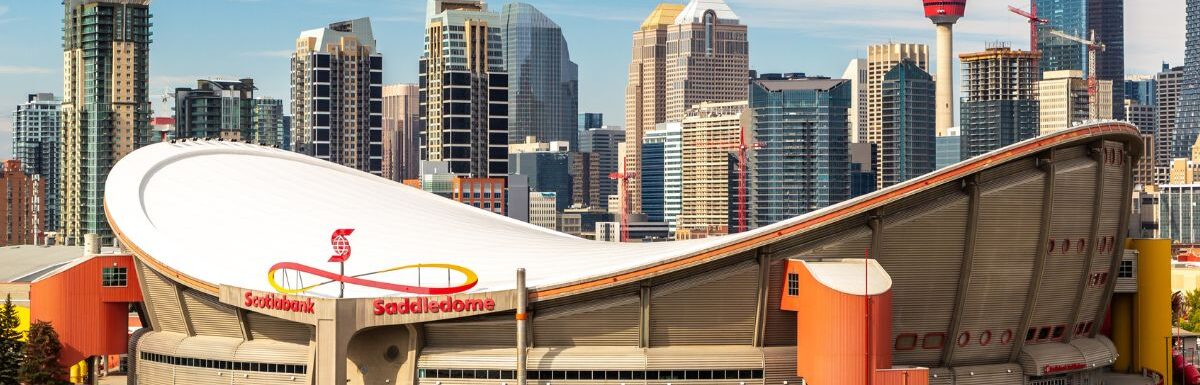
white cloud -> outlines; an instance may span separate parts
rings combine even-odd
[[[30,66],[12,66],[0,65],[0,75],[18,75],[41,74],[47,74],[55,72],[50,68]]]

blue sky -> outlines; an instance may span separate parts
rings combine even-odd
[[[379,50],[385,57],[384,81],[388,83],[415,82],[417,59],[421,52],[425,0],[153,0],[153,42],[150,56],[152,101],[158,114],[170,113],[160,102],[163,91],[178,86],[194,85],[195,79],[211,77],[254,78],[260,89],[257,95],[288,99],[288,55],[299,32],[336,21],[371,16]],[[751,67],[762,72],[798,72],[839,77],[849,59],[863,55],[868,44],[891,41],[933,44],[933,26],[922,17],[918,0],[726,0],[750,29]],[[525,0],[562,25],[573,59],[580,67],[580,112],[604,112],[608,124],[623,125],[623,98],[632,32],[659,1],[643,0]],[[11,112],[30,92],[51,92],[61,96],[62,81],[61,24],[62,4],[56,0],[0,0],[0,110],[0,160],[11,156]],[[1154,73],[1164,60],[1182,65],[1184,37],[1184,0],[1126,0],[1138,7],[1126,7],[1126,60],[1128,73]],[[988,41],[1006,41],[1023,50],[1028,46],[1028,24],[1005,10],[1008,4],[1028,4],[1024,1],[974,0],[968,6],[967,16],[956,26],[956,52],[980,51]],[[509,1],[493,0],[488,5],[497,10]]]

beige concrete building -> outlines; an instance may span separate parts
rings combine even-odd
[[[668,27],[666,67],[666,119],[673,122],[681,121],[692,106],[706,102],[721,102],[746,100],[748,95],[749,63],[749,46],[747,38],[747,27],[723,0],[692,0]]]
[[[152,140],[149,122],[152,110],[149,102],[148,77],[150,37],[150,0],[65,0],[64,11],[62,127],[61,215],[60,222],[61,239],[67,244],[82,244],[84,233],[97,233],[104,244],[109,244],[114,239],[103,208],[105,180],[111,167],[127,154]],[[118,23],[123,26],[120,33],[97,34],[92,32]]]
[[[535,192],[529,192],[529,223],[551,230],[558,230],[558,213],[556,209],[556,193],[552,192]]]
[[[632,53],[625,99],[625,141],[631,145],[630,152],[635,155],[628,158],[619,157],[617,162],[633,170],[639,169],[639,157],[644,132],[653,130],[656,124],[666,122],[666,60],[668,27],[672,25],[685,6],[678,4],[662,3],[657,6],[633,34]],[[636,178],[629,181],[628,189],[631,191],[635,207],[640,201],[640,185]]]
[[[702,103],[689,110],[682,121],[682,209],[678,219],[677,230],[687,233],[706,232],[711,235],[728,234],[730,197],[729,192],[731,171],[736,172],[736,160],[734,153],[740,144],[743,125],[747,125],[752,118],[746,111],[748,102]]]
[[[1157,107],[1144,105],[1132,99],[1124,99],[1124,105],[1126,120],[1138,127],[1144,145],[1141,158],[1134,167],[1134,184],[1154,184],[1154,164],[1156,155]]]
[[[1046,71],[1041,81],[1037,82],[1037,92],[1040,110],[1040,131],[1042,135],[1063,130],[1089,119],[1089,109],[1088,82],[1084,79],[1082,71],[1076,70]],[[1099,99],[1098,119],[1113,119],[1113,106],[1110,98],[1103,98]],[[1098,95],[1109,95],[1112,91],[1112,82],[1108,80],[1100,80],[1098,91]]]
[[[867,71],[867,89],[866,112],[867,118],[866,129],[860,131],[859,142],[875,143],[882,146],[883,110],[883,90],[882,86],[884,77],[891,69],[904,60],[911,60],[924,71],[929,72],[928,46],[923,44],[897,43],[889,43],[868,46]]]
[[[867,116],[867,74],[868,72],[866,59],[861,58],[851,59],[841,78],[846,79],[850,81],[851,96],[851,104],[847,112],[848,119],[849,137],[850,142],[859,144],[862,133],[866,126]]]
[[[386,178],[397,181],[417,178],[419,174],[420,148],[420,124],[418,94],[419,90],[417,84],[393,84],[383,86],[383,156],[382,175]]]

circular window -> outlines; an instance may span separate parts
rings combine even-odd
[[[999,341],[999,343],[1005,345],[1009,344],[1012,340],[1013,338],[1013,334],[1012,330],[1005,330],[1001,335]]]
[[[1049,243],[1048,254],[1052,254],[1054,251],[1056,247],[1056,243],[1055,240],[1052,239],[1048,241]]]
[[[989,345],[992,339],[992,334],[990,330],[986,330],[981,333],[979,337],[979,343],[981,346],[985,346]]]
[[[398,347],[394,345],[390,345],[386,350],[384,354],[385,359],[390,362],[395,362],[400,355],[400,351]]]
[[[967,346],[969,344],[971,337],[970,332],[964,331],[958,335],[957,342],[958,346],[963,347]]]

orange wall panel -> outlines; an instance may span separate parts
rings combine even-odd
[[[71,365],[90,356],[125,353],[127,349],[128,327],[128,303],[143,301],[131,256],[97,256],[50,276],[41,279],[31,284],[30,291],[31,319],[50,322],[57,332],[63,345],[60,363]],[[128,275],[126,287],[102,287],[102,268],[111,266],[125,267]]]
[[[799,296],[787,296],[785,275],[784,304],[790,303],[802,312],[797,318],[797,375],[805,378],[807,383],[813,385],[864,385],[875,376],[876,369],[891,369],[891,291],[870,297],[870,318],[866,317],[868,305],[865,296],[842,293],[820,283],[800,262],[789,261],[788,272],[799,274]]]

